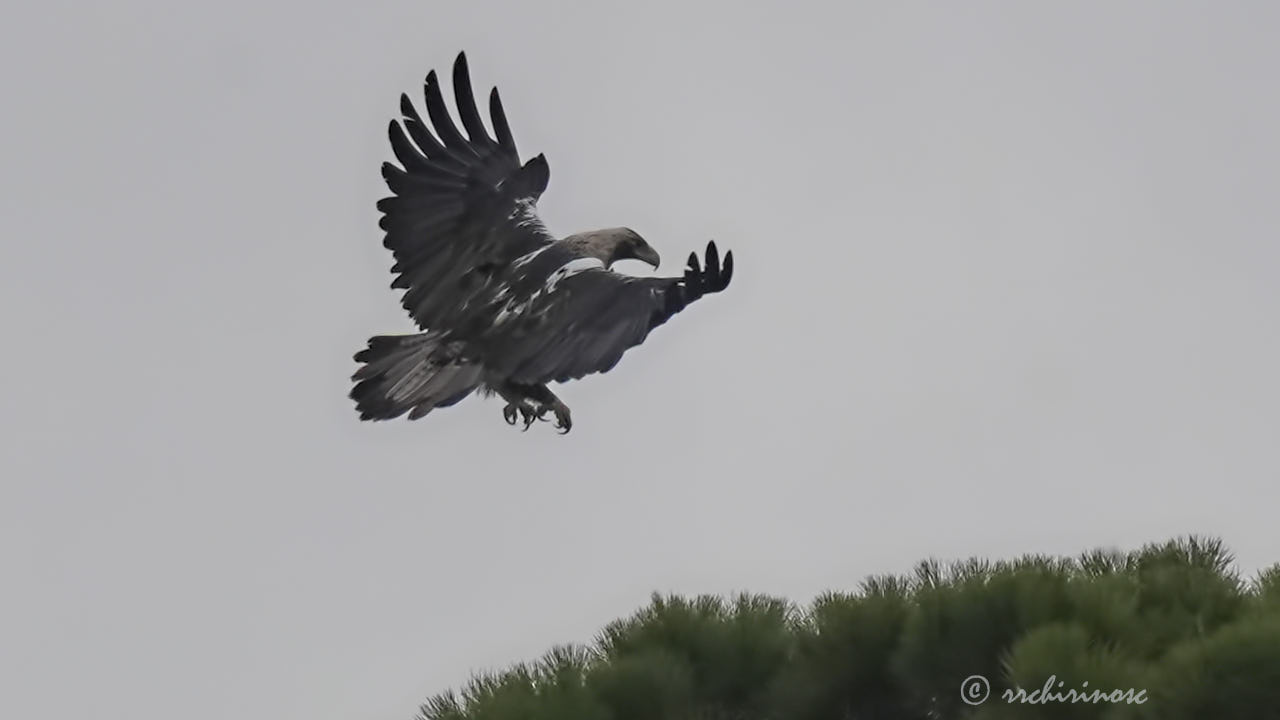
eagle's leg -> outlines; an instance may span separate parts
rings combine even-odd
[[[515,425],[517,412],[523,418],[525,431],[536,420],[550,420],[546,416],[550,411],[556,419],[556,427],[563,434],[568,432],[572,425],[570,410],[561,400],[544,385],[524,385],[507,382],[497,388],[498,393],[509,402],[502,412],[508,424]]]
[[[503,415],[506,422],[510,425],[515,426],[517,419],[517,412],[524,421],[524,430],[528,428],[534,420],[538,419],[535,406],[527,401],[522,400],[520,401],[509,401],[507,405],[503,408]]]
[[[507,401],[507,405],[503,408],[503,419],[510,425],[515,426],[518,414],[524,425],[522,429],[526,431],[536,420],[543,419],[539,411],[539,403],[535,386],[529,386],[506,382],[495,388],[500,396]]]
[[[570,409],[553,393],[544,385],[537,387],[538,393],[535,398],[539,403],[537,417],[541,420],[547,420],[545,416],[548,411],[552,412],[556,420],[555,428],[566,434],[571,430],[572,424]]]

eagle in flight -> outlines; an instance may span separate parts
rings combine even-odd
[[[425,77],[427,125],[406,95],[401,96],[402,121],[389,124],[390,143],[399,164],[383,163],[382,174],[393,196],[378,201],[385,245],[395,256],[393,288],[405,289],[401,302],[422,333],[374,336],[354,358],[359,365],[350,395],[362,420],[419,419],[435,409],[452,406],[475,391],[504,398],[503,417],[511,425],[555,418],[557,429],[566,434],[572,426],[570,410],[547,386],[611,370],[627,350],[643,342],[651,331],[704,295],[725,290],[733,274],[732,252],[721,258],[713,241],[707,245],[703,262],[692,252],[682,277],[634,277],[613,271],[616,261],[635,258],[658,268],[660,256],[637,232],[622,226],[555,238],[540,220],[535,207],[549,180],[549,165],[541,153],[522,164],[496,87],[488,98],[493,137],[487,131],[473,94],[464,52],[454,62],[452,83],[461,130],[453,122],[434,69]]]

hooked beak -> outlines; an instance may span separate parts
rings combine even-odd
[[[635,255],[635,259],[639,260],[648,264],[655,270],[659,269],[660,261],[660,257],[656,250],[646,244],[637,249]]]

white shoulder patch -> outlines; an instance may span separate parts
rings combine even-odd
[[[567,278],[582,272],[594,269],[600,269],[604,267],[604,263],[597,258],[591,257],[579,258],[570,261],[553,272],[549,277],[545,286],[545,292],[552,292],[559,283]]]
[[[516,259],[513,263],[513,267],[519,268],[528,263],[552,246],[552,244],[548,243]]]
[[[586,271],[604,268],[604,263],[600,259],[588,257],[571,260],[553,272],[548,278],[543,288],[534,293],[522,303],[517,303],[514,297],[510,297],[510,287],[503,288],[494,299],[500,302],[506,300],[503,306],[494,319],[494,326],[501,325],[517,317],[522,317],[530,311],[535,302],[545,295],[552,293],[560,282],[572,276]],[[546,248],[544,247],[515,262],[521,265]]]

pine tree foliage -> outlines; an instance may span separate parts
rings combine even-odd
[[[1110,720],[1280,718],[1280,563],[1245,581],[1234,571],[1232,555],[1217,538],[1185,537],[1127,552],[1103,548],[1072,558],[1029,556],[1010,561],[921,562],[907,575],[871,577],[854,591],[825,593],[803,608],[765,595],[679,597],[655,595],[648,606],[607,626],[589,645],[556,647],[540,660],[474,678],[465,688],[433,697],[420,708],[420,720],[915,720],[1034,718],[1094,718]],[[989,680],[990,696],[981,704],[967,703],[960,685],[974,674]]]

